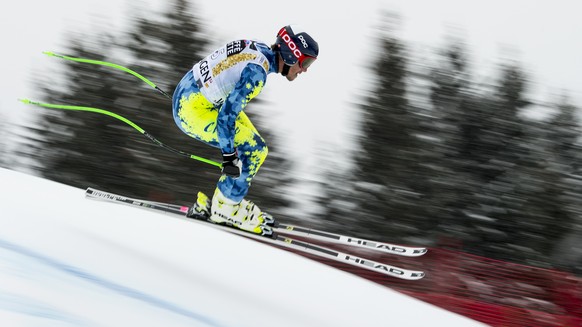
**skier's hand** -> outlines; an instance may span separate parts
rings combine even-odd
[[[228,176],[236,179],[236,178],[240,177],[241,172],[242,168],[242,163],[238,157],[236,150],[235,152],[228,154],[223,154],[222,173]]]

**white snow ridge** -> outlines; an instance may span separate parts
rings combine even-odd
[[[389,326],[485,326],[474,321],[417,300],[366,280],[286,251],[203,225],[172,217],[168,215],[110,203],[85,199],[83,190],[13,171],[0,168],[0,326],[86,326],[233,327],[282,326],[305,327],[344,326],[348,327]]]

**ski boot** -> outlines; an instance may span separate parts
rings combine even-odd
[[[248,232],[265,236],[272,236],[273,232],[272,228],[266,224],[265,216],[261,214],[260,209],[250,201],[242,202],[236,202],[229,199],[224,196],[221,191],[217,188],[212,199],[210,214],[209,220],[214,223],[232,226]]]
[[[262,220],[264,225],[271,226],[276,226],[276,223],[274,218],[269,214],[265,212],[262,212],[258,206],[251,201],[244,199],[241,202],[241,206],[242,206],[248,211],[250,216],[252,220],[254,217],[258,217],[259,220]]]
[[[208,220],[210,217],[211,200],[202,192],[198,192],[197,199],[196,203],[191,207],[189,209],[187,216],[188,217],[201,220]]]

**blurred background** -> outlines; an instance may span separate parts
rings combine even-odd
[[[166,145],[213,160],[220,159],[219,151],[196,142],[175,127],[169,100],[131,75],[112,68],[60,60],[42,55],[43,51],[112,62],[137,71],[169,93],[193,64],[225,42],[241,38],[257,39],[271,45],[280,27],[294,23],[302,25],[320,44],[320,60],[291,84],[280,76],[270,75],[265,89],[245,110],[269,145],[269,157],[255,179],[248,198],[281,220],[367,238],[432,248],[431,254],[422,262],[412,262],[428,272],[421,284],[368,278],[496,326],[582,326],[582,170],[581,163],[582,46],[575,40],[582,30],[574,1],[465,2],[461,1],[364,1],[342,4],[313,1],[286,6],[260,0],[250,4],[236,1],[206,2],[191,0],[153,1],[22,1],[0,14],[3,40],[0,109],[0,166],[40,176],[81,188],[92,187],[152,200],[191,204],[199,189],[211,194],[220,174],[215,167],[165,151],[119,120],[92,113],[45,109],[17,103],[19,97],[51,103],[95,107],[111,111],[133,121]],[[493,321],[505,313],[508,320]]]

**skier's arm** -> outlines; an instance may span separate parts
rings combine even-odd
[[[245,108],[249,101],[261,92],[267,77],[267,74],[263,68],[256,64],[250,64],[242,70],[240,81],[238,81],[233,90],[229,95],[219,111],[217,122],[217,128],[218,140],[223,154],[230,154],[235,152],[234,140],[235,132],[235,124],[238,114]]]

